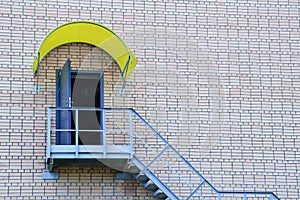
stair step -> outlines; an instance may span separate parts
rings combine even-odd
[[[154,183],[152,180],[148,180],[150,181],[147,181],[144,185],[145,188],[151,191],[154,191],[158,189],[158,188]]]
[[[139,182],[144,183],[148,181],[149,180],[147,176],[144,174],[140,172],[141,173],[136,174],[135,177]]]
[[[161,199],[165,200],[167,197],[163,192],[163,191],[159,189],[157,190],[154,192],[153,191],[153,196],[159,199]]]

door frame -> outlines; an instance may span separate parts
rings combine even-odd
[[[100,108],[104,108],[104,75],[103,71],[91,70],[71,70],[71,78],[76,74],[80,73],[81,74],[99,74],[100,79]],[[60,90],[59,83],[59,72],[62,70],[60,69],[56,69],[56,106],[58,107],[60,101],[60,96],[58,91]],[[71,97],[72,95],[72,91],[71,92]],[[71,88],[72,89],[72,85]]]
[[[86,78],[88,78],[95,79],[90,75],[97,75],[98,78],[99,76],[99,93],[100,107],[98,108],[104,108],[104,72],[100,70],[70,70],[71,78],[71,82],[73,77],[79,75],[77,74],[81,74],[78,76],[82,76],[86,75],[85,79]],[[56,107],[63,107],[60,105],[60,82],[59,78],[61,69],[56,69]],[[56,114],[56,126],[59,127],[60,127],[60,120],[57,118],[61,117],[57,114],[58,112]],[[104,120],[102,117],[102,115],[100,115],[100,123],[99,125],[101,128],[102,129],[104,121]],[[71,83],[71,98],[72,98],[73,87]],[[102,136],[100,140],[100,144],[103,143],[103,139]],[[60,143],[59,142],[57,137],[56,140],[56,144]],[[72,113],[71,115],[71,121],[72,119]]]

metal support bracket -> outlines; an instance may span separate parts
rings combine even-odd
[[[42,175],[42,179],[45,180],[58,180],[59,178],[59,173],[55,172],[43,172]]]
[[[53,168],[53,159],[49,158],[48,160],[47,158],[46,164],[48,171],[52,172]]]
[[[115,176],[116,180],[132,180],[132,174],[131,173],[127,173],[123,172],[124,173],[116,173],[116,178]]]

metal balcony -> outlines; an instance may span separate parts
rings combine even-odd
[[[235,199],[244,200],[257,199],[280,200],[273,192],[258,191],[253,187],[254,191],[249,192],[241,190],[239,191],[222,191],[218,190],[197,170],[166,140],[144,119],[138,113],[132,109],[114,108],[63,108],[53,107],[48,109],[47,155],[46,155],[49,171],[54,166],[59,166],[63,161],[72,160],[78,163],[82,162],[86,166],[90,164],[89,160],[95,160],[117,170],[134,173],[137,180],[143,184],[145,188],[151,191],[154,197],[161,199],[215,199],[219,200],[226,199]],[[101,113],[102,127],[96,130],[92,130],[80,129],[79,125],[80,117],[80,111],[96,111]],[[67,111],[72,112],[74,124],[74,129],[56,129],[56,111]],[[100,145],[95,145],[83,144],[78,141],[87,132],[96,132],[102,135]],[[73,133],[75,139],[74,144],[66,145],[56,145],[56,135],[63,131]]]
[[[110,166],[114,163],[119,170],[135,172],[135,169],[126,168],[127,161],[133,158],[133,144],[132,123],[126,119],[131,119],[132,114],[130,110],[126,109],[83,108],[83,107],[78,108],[74,107],[50,107],[48,110],[47,146],[46,153],[46,161],[50,172],[54,166],[59,166],[59,164],[65,165],[63,161],[72,160],[87,166],[93,161],[100,161],[100,162]],[[80,129],[79,125],[80,117],[80,111],[101,112],[102,127],[96,130],[88,129]],[[59,111],[71,112],[73,117],[72,118],[74,126],[73,129],[64,129],[56,128],[56,120],[57,112],[61,112]],[[101,136],[101,140],[98,145],[82,144],[79,143],[80,137],[84,137],[84,133],[99,133]],[[69,132],[76,139],[72,144],[64,145],[57,144],[57,135],[63,132]],[[119,127],[126,127],[126,130]]]

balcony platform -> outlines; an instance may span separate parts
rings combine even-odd
[[[55,159],[95,159],[93,158],[100,159],[130,159],[132,152],[130,149],[130,146],[124,145],[105,145],[107,146],[99,145],[77,145],[79,146],[73,145],[52,145],[50,149],[50,158]]]
[[[139,171],[138,168],[131,164],[130,160],[131,161],[133,153],[129,145],[105,145],[107,146],[99,145],[51,145],[50,150],[50,155],[47,159],[47,164],[49,171],[53,171],[53,167],[68,166],[101,166],[105,165],[116,170],[126,172],[136,173]]]

